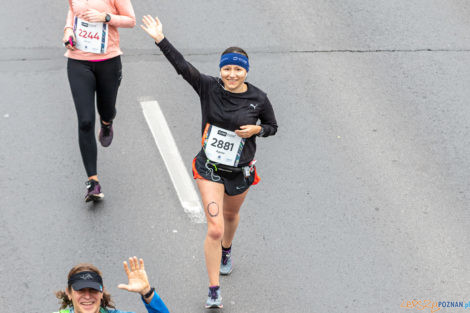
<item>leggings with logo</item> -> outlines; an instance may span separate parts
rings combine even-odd
[[[67,68],[67,72],[73,98],[78,118],[78,131],[79,145],[83,161],[88,177],[97,175],[97,146],[95,136],[95,93],[96,95],[97,109],[102,121],[111,122],[114,118],[116,114],[115,103],[122,76],[122,68],[120,56],[118,56],[107,60],[96,62],[72,59],[68,58]]]

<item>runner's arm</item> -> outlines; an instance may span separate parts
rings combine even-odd
[[[64,27],[64,31],[68,28],[73,29],[73,13],[70,7],[69,7],[67,16],[66,21],[66,23]]]
[[[143,259],[139,259],[135,256],[129,258],[129,265],[124,260],[123,264],[124,268],[129,281],[128,284],[119,284],[118,288],[126,290],[132,292],[139,293],[149,313],[170,313],[161,299],[155,291],[148,297],[144,299],[144,296],[151,291],[150,285],[147,274],[145,268]]]
[[[128,28],[132,28],[135,26],[136,22],[135,14],[130,0],[118,0],[120,1],[115,1],[118,14],[107,13],[111,16],[111,20],[108,24],[115,27]]]
[[[260,119],[261,123],[260,125],[262,128],[262,134],[258,135],[261,137],[266,137],[271,136],[276,134],[278,126],[277,123],[272,106],[268,98],[266,96],[266,101],[264,104],[263,109],[260,115]]]
[[[71,36],[73,41],[76,41],[75,36],[73,32],[73,13],[70,7],[69,6],[68,15],[67,13],[66,23],[64,27],[64,31],[62,41],[64,43],[68,42]],[[75,50],[75,46],[69,44],[65,46],[65,47],[70,50]]]
[[[150,303],[147,303],[142,297],[142,301],[144,302],[146,308],[149,313],[169,313],[168,309],[156,291],[155,291],[153,295],[152,299]]]
[[[178,74],[182,76],[195,90],[200,96],[201,93],[201,83],[205,75],[201,74],[192,64],[185,60],[182,54],[170,43],[166,37],[158,43],[156,43],[157,45],[168,60],[173,66]]]
[[[197,93],[201,96],[202,92],[202,79],[207,77],[209,81],[211,79],[207,76],[201,74],[197,69],[184,59],[184,58],[181,54],[166,38],[163,33],[163,26],[158,17],[153,17],[150,15],[145,15],[142,20],[143,24],[141,27],[153,40],[176,70],[179,75],[182,75],[185,80],[194,88]]]

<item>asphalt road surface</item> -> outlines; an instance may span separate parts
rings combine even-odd
[[[249,81],[267,92],[277,115],[279,130],[276,136],[258,140],[257,163],[262,182],[251,190],[242,209],[240,226],[233,246],[234,270],[231,276],[221,279],[224,312],[361,312],[380,313],[417,311],[400,307],[409,300],[469,301],[470,149],[469,134],[470,106],[470,2],[462,0],[264,1],[160,1],[140,0],[133,3],[139,23],[144,13],[160,16],[166,37],[202,72],[217,76],[219,54],[228,46],[239,45],[249,53],[251,65]],[[138,296],[119,290],[116,285],[126,280],[121,261],[133,255],[145,258],[149,279],[172,312],[204,312],[207,284],[203,250],[206,224],[193,223],[182,209],[167,170],[143,116],[140,101],[148,99],[159,101],[188,171],[200,141],[200,112],[197,94],[177,74],[140,27],[120,30],[124,76],[118,96],[114,143],[108,148],[99,148],[98,168],[106,200],[96,205],[83,202],[86,178],[77,143],[77,121],[66,74],[66,60],[61,38],[68,5],[66,1],[15,1],[2,4],[0,52],[0,245],[0,312],[53,312],[59,308],[53,292],[65,288],[67,271],[78,262],[92,262],[102,269],[105,283],[119,309],[140,312],[146,311]],[[463,309],[443,308],[439,312],[457,312]]]

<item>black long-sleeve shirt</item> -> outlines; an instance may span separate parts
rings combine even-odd
[[[174,67],[179,75],[182,75],[185,80],[189,83],[198,94],[200,98],[202,117],[201,135],[207,123],[232,131],[239,129],[243,125],[255,125],[259,119],[261,123],[260,125],[263,129],[263,137],[274,135],[277,131],[278,127],[272,106],[265,92],[251,84],[246,82],[248,88],[246,92],[240,93],[233,93],[225,90],[220,79],[200,73],[194,66],[187,62],[178,50],[169,42],[165,37],[158,45],[165,56]],[[256,150],[256,135],[246,139],[245,144],[240,158],[239,167],[248,164],[254,157]]]

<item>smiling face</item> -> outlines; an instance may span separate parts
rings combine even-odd
[[[235,65],[224,65],[220,70],[220,75],[223,83],[226,90],[234,93],[238,93],[245,92],[247,88],[246,84],[244,83],[247,75],[247,71],[242,67]]]
[[[99,313],[101,301],[103,297],[103,293],[97,290],[89,288],[84,288],[78,291],[71,288],[66,291],[67,295],[72,301],[75,313]]]

